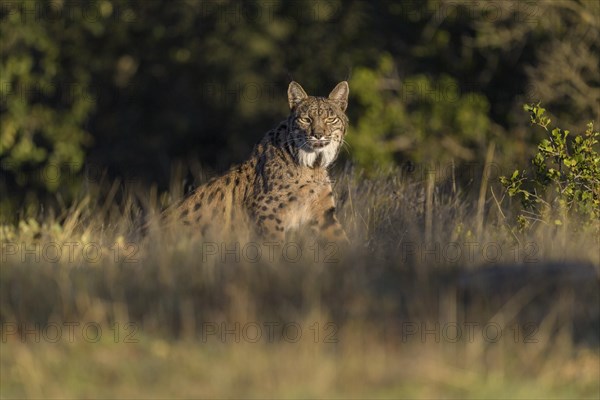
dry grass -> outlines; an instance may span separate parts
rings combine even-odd
[[[510,204],[498,196],[456,190],[456,183],[445,184],[429,179],[409,179],[400,172],[368,178],[349,170],[335,183],[340,205],[338,213],[353,242],[349,249],[311,248],[303,238],[285,251],[258,242],[238,244],[238,251],[220,254],[221,246],[234,250],[233,243],[207,242],[181,232],[140,234],[141,210],[155,209],[160,202],[155,190],[147,192],[130,187],[90,188],[83,200],[61,214],[2,228],[2,267],[0,271],[0,319],[2,323],[1,392],[2,397],[262,397],[304,398],[309,397],[475,398],[490,397],[544,398],[599,397],[599,276],[600,269],[599,238],[595,233],[560,230],[541,224],[525,235],[511,229]]]

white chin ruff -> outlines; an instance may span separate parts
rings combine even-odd
[[[298,154],[298,161],[300,165],[310,167],[310,168],[321,167],[326,168],[334,161],[337,154],[336,147],[336,143],[333,141],[326,146],[322,148],[309,151],[299,149]]]

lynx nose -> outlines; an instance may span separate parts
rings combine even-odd
[[[312,135],[314,138],[318,139],[322,139],[324,136],[324,132],[319,130],[313,130]]]

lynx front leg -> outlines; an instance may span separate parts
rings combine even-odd
[[[278,215],[272,214],[265,214],[261,215],[258,215],[256,219],[256,226],[258,235],[262,238],[271,241],[283,242],[285,238],[285,230],[283,224],[283,222]]]
[[[349,240],[344,230],[335,215],[336,209],[331,188],[329,186],[325,191],[324,189],[314,205],[312,212],[313,216],[309,223],[312,232],[318,236],[319,241],[327,243],[332,243],[349,244]]]

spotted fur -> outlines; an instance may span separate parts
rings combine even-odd
[[[287,232],[307,227],[319,238],[326,241],[347,241],[346,235],[335,215],[335,205],[332,187],[327,169],[335,161],[342,145],[348,123],[346,112],[349,89],[346,81],[338,84],[327,98],[308,96],[298,83],[291,82],[288,89],[288,100],[291,111],[289,117],[267,133],[255,147],[250,158],[224,175],[197,188],[175,211],[174,215],[178,221],[205,235],[236,234],[249,228],[262,237],[271,240],[284,240]]]

